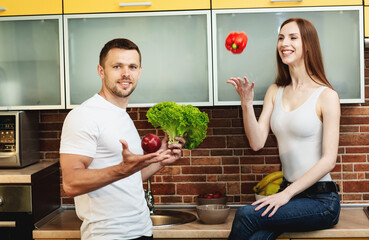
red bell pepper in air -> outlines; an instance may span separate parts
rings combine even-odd
[[[240,54],[245,49],[248,39],[248,38],[245,32],[231,32],[226,39],[225,44],[225,45],[227,49],[228,50],[235,54]]]

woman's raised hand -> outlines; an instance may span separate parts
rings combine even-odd
[[[250,83],[246,76],[244,76],[244,79],[243,79],[239,77],[232,77],[226,82],[232,84],[240,97],[242,103],[250,103],[252,104],[254,96],[254,87],[255,83],[253,81],[250,85]]]

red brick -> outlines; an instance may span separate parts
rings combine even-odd
[[[339,145],[342,146],[350,146],[363,145],[367,145],[369,142],[369,134],[340,134],[340,138]]]
[[[253,165],[252,168],[252,172],[255,173],[271,173],[277,171],[281,170],[280,169],[280,165]]]
[[[344,107],[342,108],[341,109],[341,115],[350,115],[348,116],[357,115],[369,115],[369,108],[363,107],[359,107],[351,108],[353,107],[348,108]]]
[[[212,118],[235,118],[239,117],[239,112],[238,108],[232,109],[226,108],[228,109],[216,109],[212,110]]]
[[[354,164],[354,171],[369,171],[369,163],[367,164]]]
[[[244,157],[240,157],[240,164],[264,164],[265,160],[265,157],[263,156],[246,156]]]
[[[241,191],[240,184],[239,182],[234,182],[232,183],[227,183],[227,187],[228,191],[227,194],[240,194],[240,189]]]
[[[353,164],[343,164],[342,167],[343,171],[346,172],[352,172],[353,170]]]
[[[213,130],[213,134],[216,135],[244,135],[244,131],[243,128],[214,128]]]
[[[241,177],[242,177],[241,181],[256,181],[256,176],[253,174],[242,174]]]
[[[344,181],[343,184],[343,191],[346,192],[369,192],[369,181]]]
[[[218,181],[225,182],[236,182],[240,181],[240,175],[238,174],[223,174],[218,176]]]
[[[200,148],[225,148],[226,146],[226,137],[216,136],[209,136],[204,139],[204,141],[197,147]]]
[[[281,164],[281,162],[279,156],[266,156],[265,159],[265,163],[268,164]]]
[[[41,132],[40,133],[40,139],[57,139],[59,136],[59,132],[57,131],[43,131]]]
[[[163,181],[167,183],[168,182],[202,182],[206,181],[206,176],[204,175],[164,175],[166,176],[162,176]]]
[[[182,197],[180,196],[161,196],[161,203],[182,203]]]
[[[241,165],[241,173],[245,174],[246,173],[251,173],[252,170],[252,166],[250,165]]]
[[[246,136],[241,135],[243,136],[227,136],[227,147],[230,148],[244,148],[249,147],[249,145]]]
[[[366,160],[366,155],[343,155],[342,158],[342,162],[365,162]]]
[[[40,151],[59,151],[60,145],[60,140],[55,139],[51,139],[45,140],[41,139],[40,142]]]
[[[369,132],[369,126],[360,126],[360,132]]]
[[[358,126],[353,126],[347,125],[345,126],[340,126],[340,131],[341,133],[346,132],[360,132],[360,127]]]
[[[134,121],[134,125],[135,125],[137,129],[156,129],[151,125],[152,124],[147,121],[137,120],[139,121]]]
[[[240,167],[238,166],[225,166],[223,167],[224,171],[224,174],[236,174],[240,172]]]
[[[214,149],[216,150],[211,150],[211,156],[231,156],[233,155],[233,151],[230,149]]]
[[[346,153],[367,153],[365,154],[369,153],[369,147],[346,147]]]
[[[219,166],[208,166],[204,167],[182,167],[182,174],[222,174],[222,168]]]
[[[343,179],[348,180],[350,180],[357,179],[357,173],[343,173]]]
[[[365,173],[363,172],[358,172],[358,179],[365,179]]]
[[[221,161],[221,158],[219,157],[205,157],[203,158],[193,157],[191,163],[192,161],[192,165],[220,165]]]
[[[231,120],[229,119],[211,119],[208,124],[208,127],[211,128],[227,127],[231,127]]]
[[[241,193],[244,194],[252,194],[254,193],[253,188],[257,183],[258,182],[242,182],[241,185]]]
[[[198,149],[193,149],[191,152],[191,156],[210,156],[210,150]]]
[[[207,175],[206,178],[206,182],[217,182],[218,180],[217,175]]]
[[[341,124],[369,124],[369,117],[362,117],[348,116],[344,116],[342,117],[341,118]]]
[[[343,200],[360,200],[362,199],[362,195],[360,194],[344,194],[343,196]]]
[[[222,157],[222,165],[232,165],[239,164],[240,162],[240,161],[239,157]]]
[[[40,130],[41,132],[46,131],[61,131],[62,129],[62,127],[63,123],[40,123]]]
[[[242,127],[242,128],[244,127],[243,122],[243,120],[241,119],[232,119],[231,122],[231,126],[234,127]]]
[[[183,157],[179,159],[175,162],[170,165],[172,166],[179,166],[190,165],[191,163],[191,159],[188,157]]]
[[[175,194],[175,184],[169,183],[159,183],[161,184],[152,183],[151,187],[153,195],[171,195]]]

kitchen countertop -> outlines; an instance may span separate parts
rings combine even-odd
[[[42,170],[58,162],[58,160],[43,160],[23,168],[19,168],[15,169],[9,168],[0,169],[0,184],[16,184],[31,183],[31,179],[33,174],[37,173]]]
[[[318,238],[369,237],[369,220],[361,207],[351,207],[347,208],[342,208],[339,223],[331,229],[307,232],[296,232],[284,233],[278,238]],[[154,227],[153,234],[155,239],[166,238],[227,238],[231,228],[233,218],[236,210],[232,208],[231,212],[225,223],[216,225],[208,225],[204,224],[199,220],[189,223],[180,225],[165,227]],[[59,212],[52,220],[33,231],[33,237],[37,239],[68,238],[80,238],[80,230],[79,230],[81,223],[73,209],[66,209]],[[178,210],[190,212],[197,216],[195,209],[175,209]]]

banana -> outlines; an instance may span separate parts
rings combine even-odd
[[[282,181],[279,179],[283,177],[283,172],[281,171],[277,171],[272,173],[271,173],[266,176],[255,186],[254,185],[253,191],[257,193],[261,191],[270,183],[277,180],[280,181]]]
[[[273,181],[272,183],[274,183],[280,185],[281,185],[283,181],[283,177],[281,177],[278,179]]]
[[[262,191],[256,194],[261,195],[265,195],[265,190]]]
[[[265,194],[266,196],[271,195],[277,193],[280,188],[280,185],[276,184],[272,182],[268,184],[267,185],[265,188]]]

